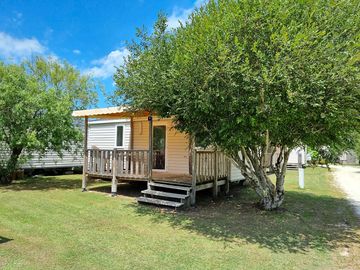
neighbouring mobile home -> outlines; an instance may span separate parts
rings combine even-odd
[[[29,160],[24,163],[20,165],[20,168],[27,171],[46,170],[64,170],[71,169],[83,166],[83,159],[82,155],[83,153],[80,148],[78,151],[63,151],[62,156],[59,156],[56,152],[52,151],[48,151],[43,155],[39,155],[38,153],[34,153]],[[4,159],[4,160],[8,158],[9,154],[4,148],[0,148],[0,160]]]

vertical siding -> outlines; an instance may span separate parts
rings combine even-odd
[[[178,131],[174,128],[172,128],[172,122],[170,119],[167,123],[167,150],[168,148],[167,157],[167,170],[172,172],[181,173],[189,173],[189,158],[190,154],[189,149],[189,139],[187,135]]]
[[[145,150],[149,148],[148,141],[149,132],[149,128],[147,118],[134,118],[133,127],[133,146],[135,150]]]
[[[189,174],[189,140],[186,134],[180,132],[174,129],[172,123],[172,119],[162,119],[154,118],[153,122],[153,126],[166,126],[166,166],[165,171],[173,173],[180,173]],[[134,127],[133,133],[134,141],[134,149],[141,150],[148,149],[149,124],[148,123],[147,118],[135,118],[133,127]]]
[[[88,138],[88,149],[94,148],[107,149],[114,149],[115,147],[119,149],[129,149],[130,144],[130,140],[131,128],[129,119],[122,119],[117,121],[111,120],[105,121],[91,122],[89,123]],[[120,125],[124,126],[123,141],[123,147],[116,147],[116,126]]]

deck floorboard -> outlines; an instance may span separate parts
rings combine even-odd
[[[180,174],[154,171],[152,175],[152,180],[155,182],[170,183],[189,186],[191,183],[192,179],[190,174]],[[144,177],[120,176],[118,174],[117,179],[120,181],[148,181],[148,177]],[[88,173],[88,177],[89,176],[93,178],[107,179],[111,179],[112,178],[112,174],[102,174]]]

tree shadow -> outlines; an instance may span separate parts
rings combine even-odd
[[[5,238],[7,237],[0,236],[0,244],[3,244],[13,240],[14,239]]]
[[[74,175],[70,176],[66,176],[66,180],[62,177],[50,176],[41,176],[37,177],[27,178],[23,180],[15,180],[12,184],[5,186],[0,186],[0,189],[4,191],[9,190],[13,191],[38,190],[42,190],[47,191],[45,190],[64,189],[81,189],[81,181],[78,176]]]
[[[0,192],[13,191],[44,191],[61,189],[66,190],[81,190],[82,183],[80,175],[67,175],[65,176],[43,176],[28,178],[24,180],[19,180],[15,181],[10,185],[4,186],[0,186]],[[118,195],[126,196],[131,197],[137,197],[141,195],[141,191],[147,188],[147,183],[142,181],[134,181],[130,182],[122,182],[118,184]],[[99,192],[107,194],[111,194],[111,182],[104,180],[95,179],[88,182],[88,191],[95,192]]]
[[[351,208],[345,199],[323,196],[318,196],[308,193],[291,191],[286,193],[286,201],[283,209],[271,212],[260,210],[252,203],[256,198],[249,189],[242,189],[238,187],[233,190],[233,197],[213,202],[209,201],[209,196],[200,196],[197,207],[186,211],[173,211],[135,204],[130,205],[138,215],[149,216],[154,223],[161,223],[165,222],[177,229],[183,229],[219,241],[223,241],[225,245],[242,245],[247,243],[256,244],[269,249],[277,253],[287,252],[294,253],[305,253],[311,250],[330,250],[351,244],[360,244],[359,233],[355,231],[359,228],[359,221],[354,216]]]
[[[351,244],[360,244],[360,240],[358,231],[360,227],[359,221],[354,215],[351,207],[345,198],[341,198],[315,194],[305,191],[287,191],[283,209],[270,212],[258,209],[253,202],[258,199],[251,189],[238,186],[231,186],[231,196],[221,198],[217,201],[211,200],[211,190],[205,190],[197,194],[197,207],[191,208],[185,211],[172,211],[150,206],[139,205],[135,202],[126,206],[133,208],[134,212],[141,216],[149,216],[153,223],[167,223],[177,229],[181,229],[205,236],[216,241],[222,241],[226,246],[252,243],[279,253],[283,252],[300,253],[305,253],[310,250],[330,250]],[[16,191],[29,190],[76,189],[80,190],[81,186],[80,176],[54,177],[37,177],[26,180],[18,181],[9,186],[1,187],[1,191],[8,190]],[[138,183],[120,183],[118,189],[119,196],[138,197],[141,191],[146,188],[146,183],[136,182]],[[101,181],[90,184],[89,191],[110,193],[112,185],[108,182]],[[11,240],[0,236],[0,244]]]
[[[132,182],[124,182],[118,183],[117,194],[117,195],[129,197],[133,197],[133,198],[141,196],[141,191],[147,188],[147,183],[142,181],[134,181]],[[105,185],[97,186],[88,188],[88,191],[94,192],[98,192],[107,194],[111,194],[111,184],[107,184]]]

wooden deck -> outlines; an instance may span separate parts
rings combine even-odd
[[[231,160],[225,154],[217,149],[200,149],[195,146],[195,138],[189,139],[185,133],[186,137],[183,143],[191,143],[190,152],[184,153],[177,153],[180,157],[184,155],[186,161],[180,169],[174,169],[174,171],[182,171],[187,174],[176,174],[171,172],[164,172],[153,170],[155,161],[153,139],[153,117],[148,111],[140,116],[148,116],[148,146],[146,150],[134,150],[134,138],[131,138],[129,148],[131,149],[108,149],[88,148],[88,118],[131,118],[131,137],[134,134],[132,125],[134,116],[133,112],[117,108],[108,108],[103,110],[98,109],[74,112],[73,116],[85,118],[84,151],[84,159],[82,185],[82,190],[86,191],[88,178],[94,178],[111,179],[111,192],[113,196],[116,196],[119,181],[148,181],[147,189],[142,200],[148,202],[153,201],[156,205],[161,203],[167,205],[171,203],[171,198],[180,198],[180,204],[195,204],[196,192],[203,189],[208,189],[212,188],[214,198],[216,198],[219,192],[219,186],[225,185],[225,192],[229,191],[229,181],[231,174]],[[183,198],[185,194],[178,194],[177,191],[186,190],[186,199]],[[164,195],[169,200],[163,200]],[[176,159],[170,162],[177,162]],[[189,167],[186,165],[189,161]]]
[[[186,185],[191,186],[192,176],[189,174],[179,174],[164,172],[158,171],[154,171],[152,175],[152,181],[157,182],[172,183],[176,183],[182,185]],[[143,178],[134,177],[120,176],[116,176],[119,182],[120,181],[128,182],[133,181],[149,181],[149,179],[145,177]],[[92,178],[96,178],[110,180],[112,179],[112,175],[108,174],[88,173],[88,176]]]
[[[86,191],[86,178],[96,178],[112,180],[112,193],[117,194],[117,182],[134,181],[147,181],[149,185],[157,183],[187,187],[191,192],[191,204],[195,204],[195,195],[197,191],[204,189],[213,188],[213,197],[217,196],[220,186],[225,185],[226,192],[228,192],[231,167],[230,159],[223,153],[219,151],[193,149],[192,156],[191,174],[181,174],[161,171],[152,169],[153,156],[151,158],[151,151],[147,150],[122,150],[116,149],[112,150],[92,149],[87,149],[85,153],[84,172],[85,179],[83,183]]]
[[[154,182],[174,183],[182,185],[186,185],[191,186],[192,178],[193,177],[189,174],[177,174],[165,172],[153,171],[153,175],[152,177]]]
[[[151,160],[149,150],[116,150],[88,149],[86,159],[87,159],[86,174],[90,177],[95,177],[107,179],[115,178],[119,180],[151,181],[163,181],[176,182],[184,184],[191,184],[192,180],[192,174],[181,174],[149,169]],[[196,150],[194,158],[196,161],[193,165],[193,170],[196,175],[196,184],[201,184],[213,181],[216,179],[220,180],[226,178],[229,174],[229,163],[224,153],[205,150]]]

